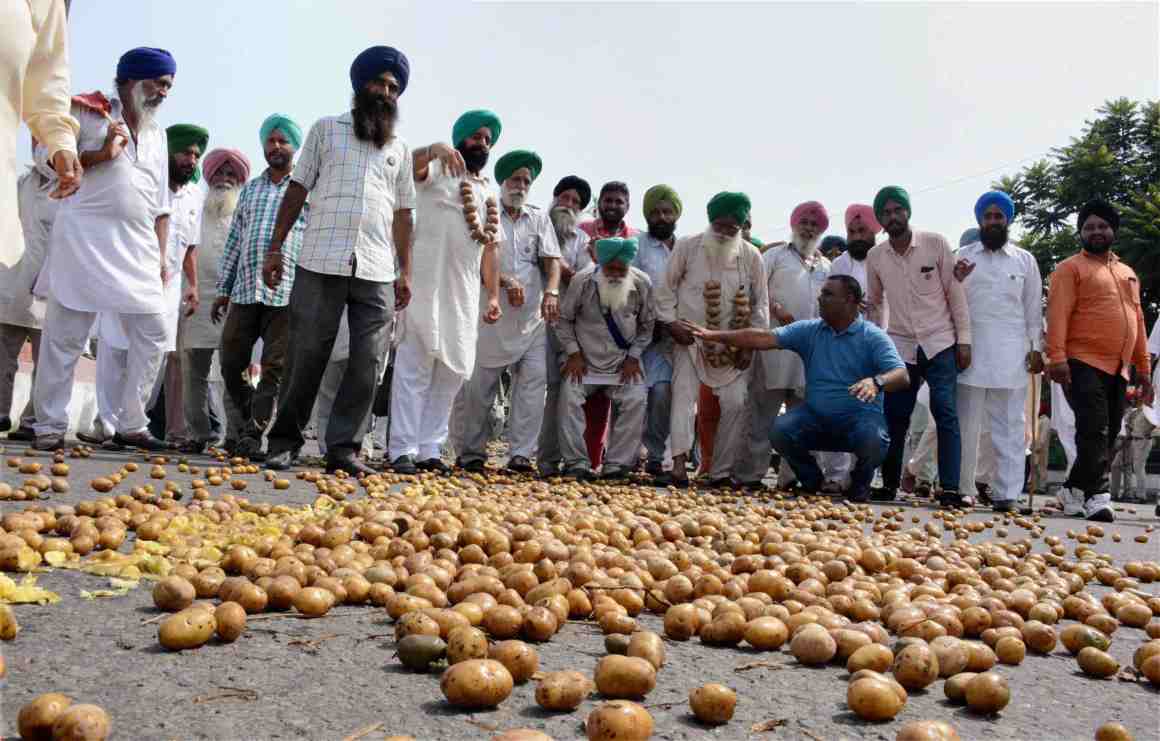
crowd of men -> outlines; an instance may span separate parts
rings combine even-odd
[[[1109,459],[1131,386],[1142,405],[1153,401],[1138,277],[1110,251],[1120,222],[1115,207],[1095,199],[1079,211],[1077,227],[1083,250],[1052,272],[1045,311],[1036,259],[1008,239],[1016,208],[1007,193],[987,191],[973,207],[978,226],[955,251],[938,233],[913,228],[909,193],[896,185],[844,210],[844,236],[831,234],[829,210],[813,199],[791,209],[789,241],[766,247],[751,232],[749,197],[721,191],[693,216],[672,187],[658,184],[643,194],[644,232],[629,226],[632,196],[623,181],[606,182],[595,195],[595,219],[585,219],[594,193],[582,176],[562,177],[544,209],[527,202],[545,164],[532,150],[512,149],[488,166],[503,131],[500,116],[488,110],[469,110],[451,124],[451,140],[413,148],[394,130],[411,67],[402,51],[378,45],[359,54],[350,67],[351,108],[303,129],[289,114],[273,113],[257,127],[267,166],[259,171],[234,147],[209,148],[210,132],[195,124],[159,126],[154,117],[176,84],[176,61],[162,49],[136,48],[120,57],[112,91],[71,96],[66,123],[75,133],[73,173],[62,138],[36,142],[35,165],[19,181],[24,250],[1,274],[0,407],[8,412],[18,352],[30,340],[36,357],[32,400],[8,435],[46,451],[64,447],[75,367],[95,339],[97,416],[80,438],[100,444],[198,454],[217,444],[278,471],[295,466],[314,417],[329,471],[371,474],[358,451],[376,413],[390,424],[385,466],[396,473],[451,472],[442,455],[449,445],[461,470],[485,471],[493,405],[501,392],[509,396],[507,469],[525,474],[618,480],[641,470],[661,485],[688,487],[692,460],[699,459],[700,485],[763,489],[776,451],[778,487],[865,500],[893,500],[907,485],[906,444],[921,386],[927,388],[937,454],[938,502],[950,508],[973,503],[981,458],[993,458],[988,500],[997,511],[1011,511],[1024,487],[1028,392],[1045,369],[1074,413],[1076,455],[1061,497],[1066,513],[1110,521]],[[224,404],[214,403],[220,373]]]

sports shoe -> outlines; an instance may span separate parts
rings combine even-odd
[[[1057,492],[1057,499],[1064,515],[1073,517],[1082,515],[1084,510],[1084,495],[1079,489],[1063,486]]]
[[[1111,503],[1111,497],[1109,493],[1102,492],[1085,498],[1083,506],[1083,514],[1085,518],[1090,521],[1101,522],[1114,522],[1115,518]]]

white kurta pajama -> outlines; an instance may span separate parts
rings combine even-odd
[[[37,435],[64,434],[68,423],[67,407],[71,398],[73,373],[98,313],[116,313],[127,336],[129,350],[117,432],[138,433],[148,428],[142,396],[149,391],[158,371],[166,339],[163,309],[160,250],[155,229],[156,219],[171,213],[166,132],[155,121],[142,126],[115,159],[87,169],[79,191],[62,203],[54,225],[46,270],[49,298],[38,364],[40,377],[34,392]],[[79,144],[82,152],[102,149],[109,121],[96,113],[81,111]],[[123,121],[121,102],[112,95],[112,120]]]
[[[771,452],[770,429],[784,402],[803,399],[805,394],[805,378],[803,362],[798,354],[788,350],[775,349],[755,353],[753,372],[750,377],[749,398],[746,418],[747,448],[737,465],[737,478],[745,482],[760,482],[768,470]],[[762,256],[770,305],[778,303],[797,320],[818,318],[818,295],[830,271],[830,261],[817,251],[807,259],[792,243],[768,249]],[[779,480],[779,485],[786,485],[793,476],[787,465],[783,465],[783,475]],[[781,326],[770,311],[770,326]]]
[[[761,252],[743,240],[733,255],[710,259],[702,245],[702,234],[678,239],[666,267],[665,282],[656,287],[657,320],[670,324],[681,319],[705,326],[706,310],[703,292],[706,281],[715,280],[721,284],[721,306],[720,327],[727,330],[733,311],[732,300],[739,287],[745,287],[749,295],[751,311],[750,327],[769,328],[769,301]],[[670,441],[673,457],[687,455],[692,447],[694,435],[694,410],[702,383],[708,386],[718,399],[721,413],[714,443],[713,462],[710,478],[715,480],[727,477],[732,473],[735,459],[744,443],[745,415],[749,371],[731,367],[711,367],[706,361],[702,344],[698,341],[689,346],[675,346],[674,355]]]
[[[991,497],[995,501],[1015,501],[1023,489],[1025,441],[1025,407],[1028,385],[1025,357],[1030,350],[1043,350],[1042,282],[1036,261],[1030,253],[1009,243],[994,252],[977,242],[961,248],[957,256],[973,261],[975,267],[963,283],[971,318],[972,334],[972,364],[958,376],[957,405],[963,443],[960,485],[963,494],[974,496],[981,423],[988,424],[996,458],[996,473]]]
[[[618,376],[626,359],[631,356],[639,362],[652,339],[655,316],[655,307],[650,278],[642,271],[631,267],[625,279],[633,282],[626,305],[609,315],[629,347],[624,350],[616,344],[605,318],[606,309],[600,301],[597,278],[599,274],[597,266],[590,266],[573,277],[561,309],[561,317],[556,329],[565,356],[580,352],[586,362],[586,376]],[[584,403],[592,393],[603,390],[612,403],[612,427],[603,464],[604,474],[627,472],[635,468],[639,455],[647,401],[647,387],[643,378],[633,383],[594,383],[565,378],[561,383],[558,413],[560,421],[560,442],[565,470],[592,469],[584,439],[585,423]]]
[[[524,304],[517,308],[509,304],[506,291],[501,290],[502,319],[494,324],[480,324],[474,370],[456,402],[456,446],[461,464],[486,460],[489,410],[497,392],[503,370],[510,367],[512,378],[512,401],[508,429],[510,456],[530,459],[535,455],[543,418],[546,393],[547,340],[545,323],[540,311],[545,279],[539,260],[561,257],[557,237],[547,212],[526,204],[514,223],[501,204],[500,208],[501,244],[499,255],[501,273],[516,278],[524,288]]]
[[[456,178],[445,173],[441,161],[430,162],[427,179],[417,183],[417,222],[412,261],[413,281],[411,302],[402,315],[402,337],[396,353],[392,378],[389,457],[392,461],[405,454],[421,461],[439,459],[447,437],[453,403],[464,382],[470,377],[475,364],[481,305],[486,309],[486,296],[481,289],[481,263],[484,247],[472,239],[463,211],[459,183],[468,181],[472,185],[480,224],[486,224],[486,202],[489,197],[498,198],[487,175]]]

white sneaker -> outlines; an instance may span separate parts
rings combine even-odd
[[[1091,496],[1085,500],[1083,506],[1083,513],[1085,518],[1090,521],[1105,522],[1114,522],[1115,518],[1111,503],[1112,501],[1109,493],[1105,492]]]
[[[1057,498],[1064,515],[1070,517],[1079,516],[1084,513],[1084,496],[1081,490],[1065,486],[1061,486],[1057,491]]]

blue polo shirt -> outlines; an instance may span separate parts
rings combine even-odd
[[[860,316],[842,332],[836,332],[822,319],[802,320],[772,330],[781,348],[796,352],[804,361],[806,381],[806,405],[822,417],[837,417],[865,413],[869,408],[882,415],[882,393],[869,403],[862,402],[850,394],[849,387],[861,379],[905,367],[891,339],[883,330]]]

